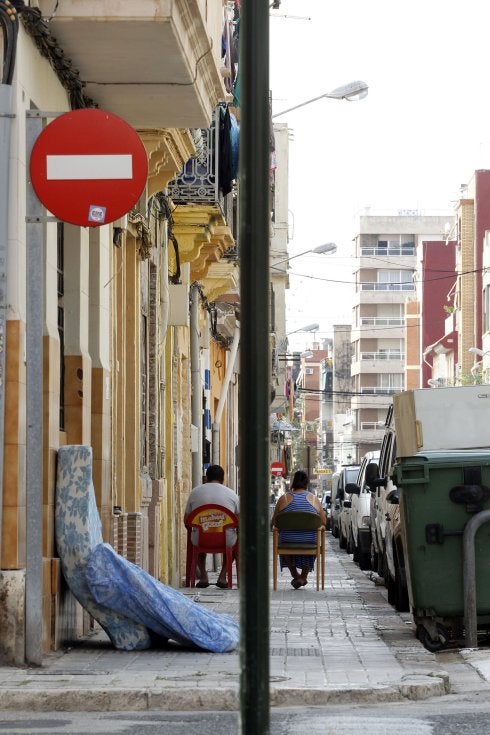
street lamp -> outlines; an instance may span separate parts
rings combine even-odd
[[[273,119],[286,113],[304,106],[323,98],[328,98],[341,100],[344,99],[348,101],[358,101],[364,99],[368,93],[368,85],[362,81],[355,81],[339,87],[327,93],[323,94],[275,114],[271,115]]]
[[[476,361],[472,368],[470,370],[471,375],[476,382],[477,378],[477,373],[480,373],[480,380],[481,378],[481,374],[480,370],[481,370],[480,366],[482,365],[483,359],[479,359],[481,360]],[[479,348],[475,347],[470,347],[468,351],[473,354],[481,358],[485,357],[486,355],[490,354],[490,350],[485,351]]]
[[[281,270],[283,270],[276,267],[281,264],[286,263],[293,259],[310,253],[315,254],[334,254],[337,250],[337,244],[329,242],[303,252],[275,262],[270,268]]]
[[[285,336],[286,338],[292,334],[299,332],[314,332],[318,330],[319,328],[319,324],[315,323],[313,323],[292,331],[286,334]]]
[[[288,379],[289,389],[288,401],[289,403],[289,420],[292,421],[294,416],[294,381],[291,372]],[[287,344],[287,337],[292,334],[299,332],[313,332],[319,330],[319,324],[313,323],[295,330],[294,330],[286,334],[284,344]],[[311,351],[308,350],[302,353],[302,357],[308,357],[312,355]]]

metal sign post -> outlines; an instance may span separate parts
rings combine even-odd
[[[4,457],[4,422],[5,400],[5,353],[6,331],[7,285],[8,224],[9,195],[10,187],[9,175],[11,122],[14,116],[13,111],[12,86],[0,83],[0,571],[1,565],[3,510],[3,479]]]
[[[269,277],[270,185],[269,179],[270,151],[269,69],[269,4],[259,0],[247,0],[242,6],[240,31],[241,117],[240,160],[240,267],[241,375],[239,400],[240,420],[239,434],[240,456],[240,594],[241,636],[240,731],[241,735],[266,735],[270,732],[269,697],[269,596],[269,425],[270,355],[269,332]]]
[[[43,524],[42,502],[43,498],[43,339],[44,283],[44,210],[33,190],[30,180],[27,180],[26,203],[26,415],[26,570],[25,597],[25,641],[26,661],[31,664],[42,665],[42,574],[43,551],[42,546]],[[26,111],[26,152],[28,162],[35,142],[42,130],[43,113]]]

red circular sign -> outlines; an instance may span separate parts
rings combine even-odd
[[[281,476],[285,473],[285,469],[284,465],[280,462],[272,462],[270,468],[271,474],[275,476]]]
[[[146,150],[136,131],[127,123],[116,115],[97,109],[82,109],[65,113],[51,122],[38,137],[33,147],[30,163],[30,174],[33,187],[40,201],[50,212],[61,220],[78,226],[99,226],[113,221],[127,213],[141,197],[147,179],[148,165]]]

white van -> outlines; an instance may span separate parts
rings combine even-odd
[[[378,464],[380,455],[380,451],[371,451],[366,453],[362,460],[358,476],[355,483],[348,483],[345,491],[351,494],[350,527],[348,548],[353,554],[354,561],[364,570],[370,569],[371,565],[371,492],[375,487],[374,482],[379,476]]]
[[[331,505],[331,515],[330,528],[332,535],[337,539],[339,535],[339,523],[340,505],[337,499],[337,491],[339,482],[340,474],[337,472],[332,475]]]
[[[335,505],[338,505],[338,523],[339,531],[338,535],[340,548],[346,549],[348,545],[350,524],[351,498],[345,489],[346,485],[356,480],[359,470],[359,464],[346,465],[341,468],[339,475],[339,479],[337,489]]]

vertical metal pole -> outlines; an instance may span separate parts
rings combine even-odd
[[[191,399],[191,408],[192,424],[197,427],[198,445],[197,452],[192,452],[192,484],[194,488],[202,483],[203,467],[202,436],[202,391],[200,361],[199,328],[199,292],[197,284],[195,282],[191,287],[190,332],[191,379],[192,394]]]
[[[269,66],[269,3],[262,0],[245,0],[242,5],[240,39],[241,132],[240,147],[240,209],[241,353],[239,409],[240,479],[240,593],[241,639],[240,731],[242,735],[269,735],[269,526],[268,500],[270,360],[269,349],[269,255],[270,199],[269,177],[270,155]]]
[[[4,422],[5,400],[5,357],[6,335],[7,281],[8,229],[8,219],[10,185],[9,176],[10,152],[10,133],[13,114],[12,109],[12,86],[0,83],[0,570],[2,566],[2,535],[3,513],[3,479],[4,457]]]
[[[465,642],[467,647],[472,648],[477,647],[477,615],[476,590],[475,539],[476,533],[482,524],[490,521],[490,510],[486,510],[478,513],[469,520],[466,524],[463,533],[463,574],[464,596],[464,612]]]
[[[27,221],[26,228],[26,370],[26,421],[27,425],[26,440],[26,587],[25,591],[26,659],[28,663],[42,665],[42,573],[43,551],[42,543],[43,457],[43,320],[44,308],[43,285],[44,281],[43,248],[44,225],[42,219],[44,211],[28,179],[27,183],[26,202]],[[26,127],[26,160],[29,167],[32,146],[42,130],[42,117],[30,117],[27,112]],[[32,222],[37,216],[40,221]]]

